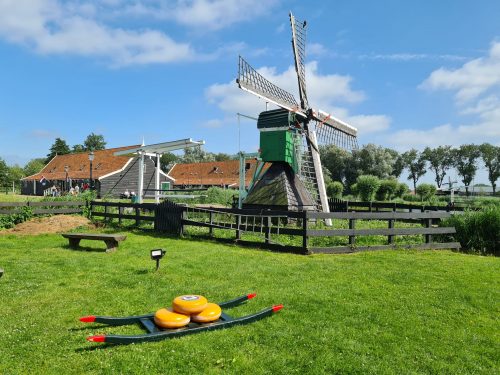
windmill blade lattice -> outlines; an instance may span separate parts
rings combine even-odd
[[[292,46],[294,54],[295,64],[298,80],[299,92],[301,103],[301,108],[306,111],[309,107],[307,96],[305,76],[305,55],[306,33],[306,22],[297,21],[291,12],[290,14],[290,20],[292,32]]]
[[[248,91],[269,101],[283,108],[293,112],[299,111],[299,105],[293,95],[285,90],[277,86],[265,78],[259,73],[240,56],[239,61],[238,77],[236,81],[241,89]],[[304,116],[306,115],[301,112],[298,112]]]

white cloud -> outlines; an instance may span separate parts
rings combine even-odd
[[[456,91],[455,97],[458,103],[463,103],[475,99],[486,92],[490,89],[500,87],[500,42],[494,42],[491,46],[488,56],[472,60],[466,63],[462,67],[453,70],[442,68],[434,71],[419,87],[430,90],[436,90],[443,89]]]
[[[391,119],[384,115],[351,115],[347,109],[335,106],[338,102],[357,103],[365,99],[364,92],[354,90],[351,86],[352,80],[351,76],[343,76],[334,74],[321,75],[318,71],[317,61],[306,65],[307,88],[309,103],[315,108],[319,108],[349,123],[358,128],[361,134],[386,130],[390,125]],[[205,94],[208,101],[216,106],[224,112],[226,116],[234,115],[238,112],[248,115],[257,117],[259,113],[265,110],[265,101],[238,88],[234,80],[228,83],[215,84],[207,88]],[[264,67],[257,69],[259,73],[278,86],[293,94],[298,99],[296,70],[292,66],[280,74],[273,67]],[[268,109],[275,108],[271,104]]]
[[[179,0],[175,1],[159,0],[151,0],[147,1],[135,1],[132,5],[120,6],[115,9],[116,16],[128,16],[145,17],[163,20],[173,20],[178,23],[195,29],[214,30],[221,29],[236,23],[250,20],[263,15],[270,13],[275,5],[279,3],[279,0],[256,1],[252,0]]]
[[[167,35],[161,32],[153,30],[127,30],[119,28],[106,26],[92,18],[93,8],[92,4],[81,4],[77,2],[66,3],[55,0],[0,0],[0,36],[10,42],[24,45],[42,54],[70,54],[101,57],[109,61],[114,65],[146,64],[151,63],[165,63],[179,61],[191,60],[199,57],[189,44],[176,42]]]
[[[458,126],[447,124],[424,129],[407,129],[399,131],[392,135],[389,142],[401,149],[406,149],[413,147],[420,149],[427,146],[434,147],[444,144],[455,146],[468,143],[480,143],[487,142],[500,145],[500,42],[492,44],[488,56],[475,59],[465,63],[462,67],[455,69],[440,68],[431,73],[429,77],[419,86],[429,90],[437,90],[441,89],[454,91],[457,109],[459,114],[472,117]]]
[[[436,54],[414,53],[409,53],[401,52],[403,53],[381,54],[377,54],[375,53],[359,55],[358,58],[362,60],[385,60],[390,61],[403,62],[419,60],[439,60],[458,61],[462,61],[466,59],[466,57],[457,55],[449,54]]]

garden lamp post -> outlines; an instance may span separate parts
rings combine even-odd
[[[68,172],[69,168],[67,165],[64,167],[65,175],[65,189],[66,191],[70,190],[68,188]]]
[[[94,154],[92,150],[90,153],[89,151],[88,157],[90,164],[90,190],[93,190],[94,184],[93,185],[92,172],[92,165],[94,158]]]

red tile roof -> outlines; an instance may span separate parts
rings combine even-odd
[[[68,166],[68,178],[75,179],[88,179],[90,174],[88,156],[87,152],[62,155],[57,155],[38,173],[24,178],[23,180],[39,180],[43,177],[48,180],[66,180],[65,166]],[[123,168],[130,158],[130,156],[113,156],[114,152],[139,147],[140,145],[129,146],[114,148],[104,150],[94,151],[94,155],[92,175],[95,180],[107,174],[114,172]]]
[[[167,175],[175,179],[174,185],[233,185],[238,186],[239,182],[239,160],[219,161],[197,163],[175,164]],[[246,171],[245,182],[247,187],[253,176],[256,165],[256,159],[247,159],[245,163],[250,163],[250,168]]]

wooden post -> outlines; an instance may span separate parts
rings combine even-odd
[[[350,235],[349,238],[349,245],[353,246],[354,244],[355,246],[355,235]],[[349,219],[349,229],[355,229],[355,219]]]
[[[372,203],[370,200],[369,205],[369,212],[372,212],[373,206],[372,207]]]
[[[269,216],[266,216],[265,219],[265,243],[268,244],[270,243],[271,225],[271,220]]]
[[[241,221],[241,215],[237,214],[236,215],[236,240],[240,240],[241,238],[241,233],[240,229]]]
[[[119,217],[118,219],[120,225],[122,223],[123,207],[121,205],[118,208]]]
[[[213,234],[213,226],[212,228],[213,222],[213,213],[211,210],[209,213],[209,223],[210,225],[209,230],[209,234],[212,238]]]
[[[426,234],[425,237],[425,243],[431,243],[432,241],[432,235],[430,234]],[[432,219],[430,218],[428,219],[426,219],[426,228],[431,228],[432,226]]]
[[[388,228],[390,229],[394,228],[394,221],[393,219],[389,219],[388,222]],[[394,242],[394,235],[388,235],[388,244],[393,244]]]
[[[137,205],[135,208],[136,224],[136,226],[139,226],[140,224],[140,209]]]
[[[108,217],[107,218],[108,211],[108,207],[106,204],[104,207],[104,212],[105,216],[104,220],[107,222],[110,221]]]
[[[303,232],[302,234],[303,238],[303,243],[302,245],[304,253],[308,253],[308,236],[307,232],[308,228],[308,218],[307,211],[303,211],[303,216],[302,220],[303,220],[302,226]]]

